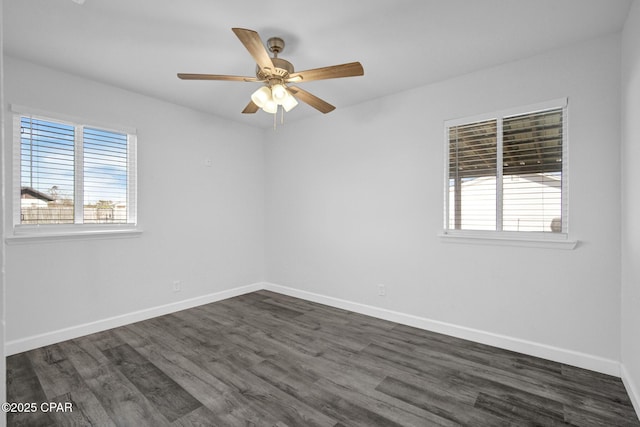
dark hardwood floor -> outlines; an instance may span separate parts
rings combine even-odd
[[[537,358],[429,332],[269,292],[261,291],[7,357],[8,402],[48,402],[71,402],[73,412],[8,413],[9,426],[279,426],[555,426],[640,426],[620,379]]]

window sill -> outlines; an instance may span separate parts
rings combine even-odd
[[[5,238],[6,244],[19,244],[45,242],[76,240],[89,240],[138,237],[142,234],[142,230],[133,225],[128,225],[124,224],[117,226],[88,227],[80,225],[54,229],[47,227],[29,227],[22,230],[22,227],[14,229],[14,234]]]
[[[488,245],[510,246],[536,248],[544,248],[568,250],[572,250],[576,248],[578,244],[578,240],[568,240],[566,233],[556,235],[542,234],[524,235],[521,233],[479,232],[460,232],[444,231],[437,235],[443,242],[454,243]]]

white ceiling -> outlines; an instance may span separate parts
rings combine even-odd
[[[325,0],[321,1],[175,0],[87,0],[82,6],[70,0],[3,0],[4,53],[95,80],[255,126],[271,126],[273,117],[261,111],[253,115],[240,114],[259,83],[178,80],[177,72],[224,74],[252,76],[255,71],[254,61],[231,30],[234,26],[256,30],[264,40],[275,35],[284,38],[287,47],[279,56],[293,63],[297,71],[359,60],[365,69],[365,76],[304,83],[300,86],[340,108],[487,67],[531,56],[548,50],[621,30],[632,0]],[[285,120],[290,121],[322,113],[302,104],[287,114]]]

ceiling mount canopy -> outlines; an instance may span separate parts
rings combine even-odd
[[[267,46],[269,50],[269,51],[273,53],[275,57],[284,49],[285,45],[285,43],[283,39],[278,37],[272,37],[267,40]]]
[[[354,62],[296,72],[293,65],[288,61],[277,56],[285,47],[284,39],[277,37],[272,37],[267,40],[266,46],[273,56],[271,57],[257,32],[248,29],[232,28],[232,30],[256,62],[256,77],[252,77],[206,74],[195,74],[179,73],[178,78],[185,80],[210,80],[260,82],[264,85],[254,92],[249,103],[241,113],[252,114],[260,109],[271,114],[277,113],[279,107],[288,112],[292,109],[301,101],[325,114],[334,110],[334,106],[310,93],[290,84],[316,80],[321,80],[364,75],[363,66],[358,62]]]

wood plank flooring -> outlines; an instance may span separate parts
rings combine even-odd
[[[7,388],[8,402],[72,402],[73,412],[8,413],[8,426],[306,426],[607,426],[640,426],[620,379],[565,365],[401,325],[265,291],[260,291],[7,357]]]

